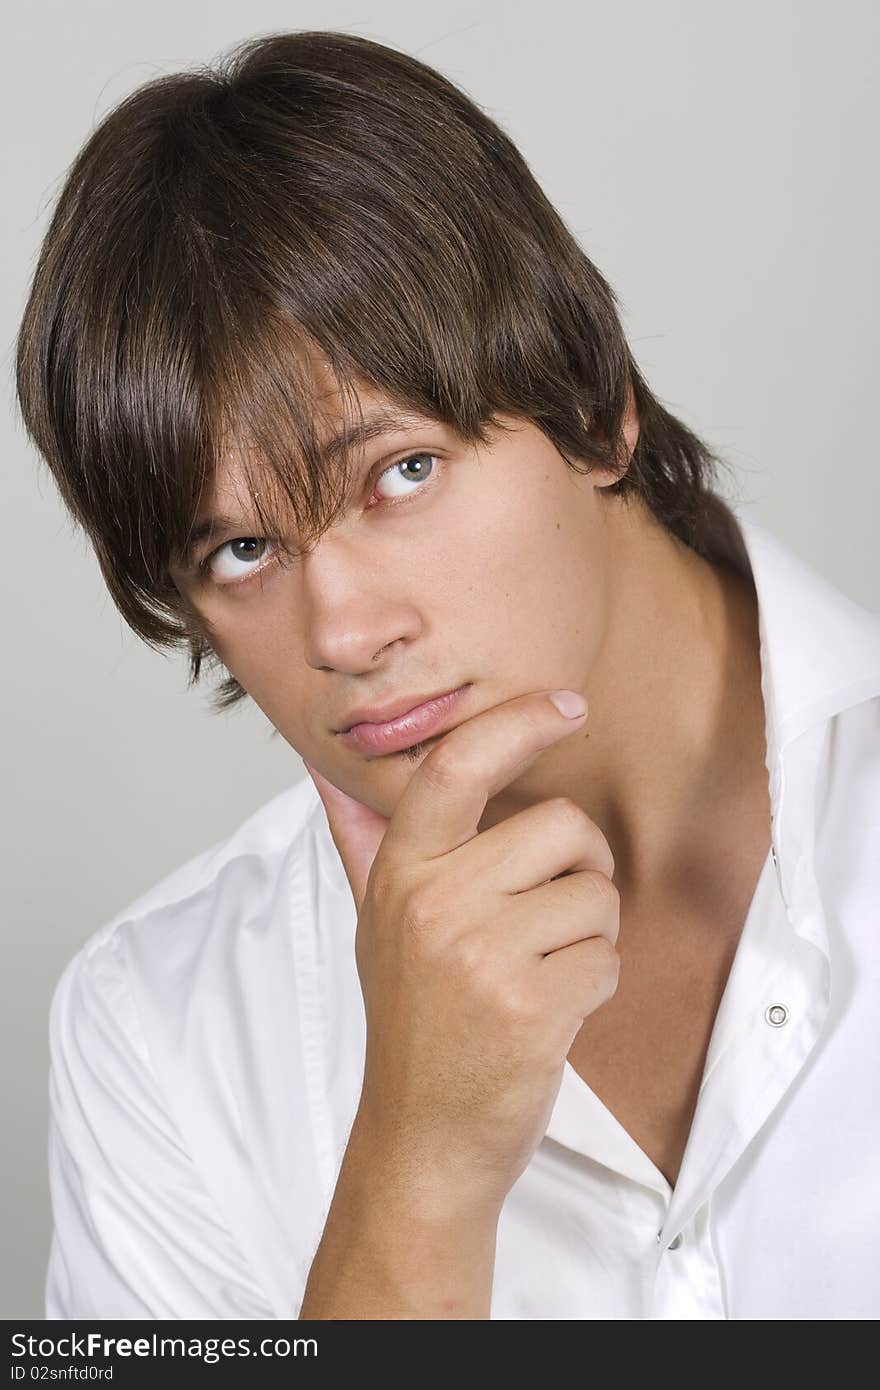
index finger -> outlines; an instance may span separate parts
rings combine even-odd
[[[379,851],[384,861],[410,864],[447,854],[474,837],[488,800],[512,781],[542,751],[584,725],[587,713],[586,701],[574,691],[547,691],[526,694],[489,708],[448,731],[417,768],[398,801]],[[582,712],[570,717],[553,701],[560,698],[560,706],[580,701]]]

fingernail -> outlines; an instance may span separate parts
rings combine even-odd
[[[550,700],[563,715],[569,718],[574,718],[584,715],[588,709],[587,702],[581,694],[568,690],[559,690],[550,695]]]

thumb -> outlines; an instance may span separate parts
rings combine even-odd
[[[321,774],[304,762],[325,808],[331,835],[341,858],[359,914],[371,868],[390,820],[343,792]]]

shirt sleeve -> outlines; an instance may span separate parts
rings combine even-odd
[[[53,1227],[46,1284],[46,1319],[269,1319],[275,1316],[249,1265],[233,1239],[214,1198],[206,1188],[163,1101],[127,981],[119,928],[90,940],[69,963],[54,990],[49,1019],[50,1056],[48,1161]]]

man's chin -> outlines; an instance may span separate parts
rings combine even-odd
[[[394,811],[406,785],[422,760],[442,736],[438,734],[396,752],[368,758],[361,763],[358,776],[359,786],[350,790],[348,794],[383,817],[390,818]]]
[[[435,736],[414,744],[392,756],[414,765],[428,752],[437,740],[439,736]]]

